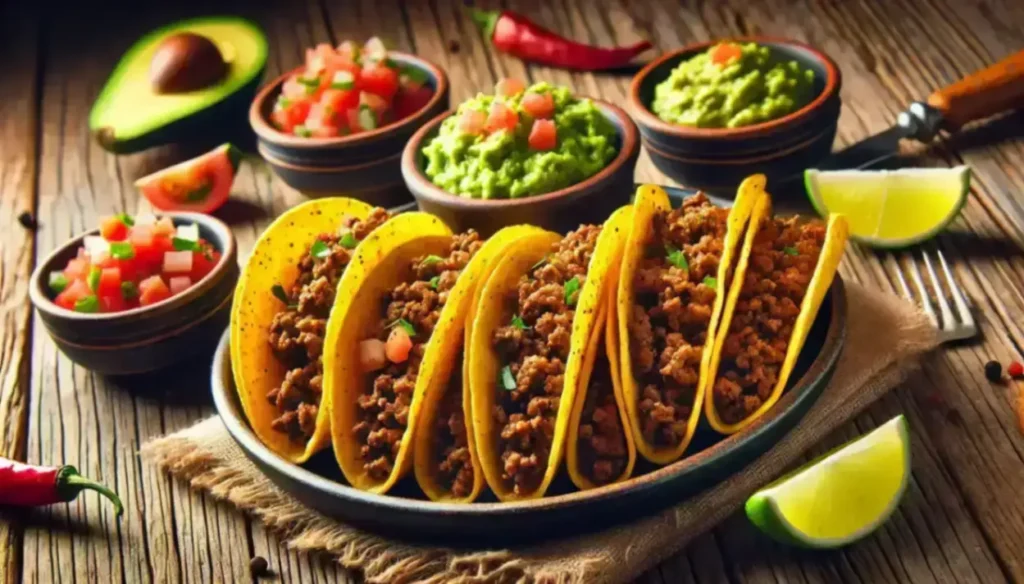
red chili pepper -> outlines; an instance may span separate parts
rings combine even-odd
[[[123,513],[123,505],[116,493],[99,483],[81,476],[74,466],[50,467],[37,467],[6,459],[0,457],[0,505],[25,506],[39,506],[72,501],[84,490],[94,490],[109,499],[115,506],[117,516]]]
[[[606,48],[583,44],[563,37],[533,22],[522,15],[509,11],[489,11],[470,9],[473,19],[496,48],[522,59],[552,66],[581,70],[600,70],[626,66],[632,59],[652,46],[650,42],[644,41],[625,47]]]

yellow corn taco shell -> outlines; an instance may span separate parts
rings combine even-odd
[[[566,447],[566,465],[570,478],[579,489],[584,490],[599,486],[588,473],[583,470],[579,445],[581,420],[595,364],[600,353],[604,352],[609,370],[609,374],[626,450],[625,466],[619,476],[608,482],[617,482],[630,478],[636,461],[636,449],[628,418],[620,375],[618,348],[618,334],[615,315],[615,297],[621,266],[621,258],[632,222],[633,208],[627,205],[614,213],[605,225],[605,229],[612,229],[620,235],[615,240],[615,246],[610,252],[613,258],[606,278],[604,296],[598,316],[594,320],[583,363],[579,373],[579,382],[570,418]]]
[[[737,275],[729,291],[708,370],[708,374],[704,377],[704,411],[710,426],[721,434],[730,434],[740,431],[767,411],[776,403],[783,392],[822,302],[831,285],[844,251],[848,235],[848,225],[844,216],[833,214],[828,219],[824,241],[812,276],[800,305],[777,380],[770,394],[754,412],[737,422],[729,423],[724,420],[715,401],[714,387],[719,378],[723,350],[743,287],[754,245],[759,231],[765,222],[773,220],[770,196],[765,191],[755,203],[749,228],[746,234],[736,271]]]
[[[328,393],[323,391],[313,437],[304,444],[291,440],[285,433],[274,430],[270,424],[281,412],[265,398],[271,390],[280,385],[287,369],[274,355],[269,340],[269,327],[274,317],[282,308],[281,301],[272,292],[274,286],[290,287],[299,275],[298,263],[319,234],[337,231],[345,217],[366,218],[374,208],[362,202],[346,198],[325,198],[304,203],[285,212],[266,229],[256,243],[237,284],[230,319],[230,347],[235,386],[245,413],[255,433],[271,449],[292,462],[301,463],[328,444],[330,439]]]
[[[323,387],[332,397],[330,412],[331,436],[336,459],[347,481],[355,488],[383,494],[411,469],[412,437],[422,400],[417,398],[418,388],[414,391],[406,426],[391,471],[385,479],[374,478],[366,469],[360,451],[363,445],[356,438],[352,429],[358,421],[358,398],[363,394],[375,373],[363,372],[359,358],[359,342],[373,335],[381,317],[381,299],[400,283],[412,278],[409,266],[413,258],[429,254],[446,254],[453,233],[439,218],[425,213],[410,212],[392,218],[369,235],[359,246],[337,288],[350,293],[337,295],[325,339]],[[436,334],[446,323],[440,322],[427,346],[445,336]]]
[[[639,406],[642,395],[635,376],[631,355],[629,321],[636,299],[633,277],[643,259],[646,248],[653,236],[652,221],[657,212],[668,212],[671,208],[667,194],[659,186],[644,185],[638,189],[634,202],[633,224],[625,247],[617,292],[615,296],[619,345],[619,365],[624,396],[629,420],[637,450],[645,459],[656,464],[668,464],[680,458],[690,443],[700,419],[704,382],[710,363],[716,328],[722,313],[726,294],[733,275],[739,244],[746,230],[753,204],[764,190],[766,178],[762,175],[753,175],[741,184],[728,218],[722,256],[717,271],[717,290],[705,343],[703,347],[694,403],[687,421],[685,433],[676,446],[663,446],[651,443],[644,436]]]
[[[590,338],[604,300],[608,274],[615,258],[612,252],[622,234],[620,228],[604,228],[599,236],[587,270],[586,280],[577,299],[570,338],[570,352],[565,368],[562,391],[559,397],[552,441],[542,477],[537,487],[528,492],[516,492],[513,486],[503,478],[503,468],[499,450],[499,429],[494,418],[498,377],[501,365],[491,342],[495,331],[509,321],[504,306],[507,296],[516,289],[520,277],[546,256],[561,238],[558,234],[547,232],[532,234],[519,240],[492,272],[485,285],[477,305],[470,342],[471,349],[470,384],[474,429],[479,458],[488,485],[501,501],[532,499],[542,497],[556,474],[562,459],[564,443],[568,433],[569,420]]]
[[[478,497],[486,482],[478,459],[472,421],[468,368],[468,343],[476,302],[483,284],[497,263],[520,238],[530,234],[543,233],[540,228],[522,225],[504,228],[490,237],[469,262],[451,291],[423,360],[417,380],[416,397],[420,404],[413,441],[413,469],[418,483],[428,498],[434,501],[454,503],[470,503]],[[467,446],[473,473],[473,483],[469,492],[460,496],[439,481],[437,471],[441,458],[436,439],[436,425],[440,407],[449,392],[458,392],[458,396],[452,396],[460,405],[466,430]],[[452,385],[452,372],[454,367],[459,367],[458,385]]]

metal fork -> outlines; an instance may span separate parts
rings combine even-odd
[[[909,287],[903,273],[905,269],[894,255],[892,256],[903,295],[909,301],[919,303],[934,325],[939,329],[942,342],[971,338],[978,334],[978,329],[965,296],[955,279],[941,250],[935,249],[933,253],[937,256],[956,312],[955,316],[953,312],[928,250],[922,250],[919,254],[923,259],[938,306],[937,314],[930,294],[924,283],[924,279],[913,254],[908,258],[909,272],[920,297],[916,300]]]

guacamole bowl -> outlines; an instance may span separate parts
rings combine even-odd
[[[733,128],[697,127],[666,122],[653,112],[655,88],[669,77],[677,66],[709,49],[720,41],[711,41],[691,45],[663,55],[647,65],[633,77],[628,96],[629,109],[640,129],[642,142],[656,167],[666,175],[687,186],[708,191],[718,196],[731,198],[744,177],[757,173],[766,174],[770,182],[777,185],[801,176],[804,169],[814,166],[831,152],[841,106],[840,94],[841,76],[837,65],[824,53],[797,41],[758,37],[733,39],[738,43],[754,43],[771,51],[773,62],[796,62],[799,67],[810,71],[813,76],[810,102],[792,112],[774,119]]]
[[[278,177],[291,187],[309,196],[348,196],[376,205],[388,207],[411,200],[400,175],[401,154],[409,138],[428,121],[449,108],[449,82],[446,74],[434,64],[417,56],[391,51],[388,56],[400,65],[419,70],[434,93],[430,101],[417,112],[398,121],[374,130],[347,136],[324,138],[304,137],[281,133],[268,120],[285,80],[305,67],[300,67],[279,77],[262,89],[251,104],[249,122],[257,137],[257,151]]]
[[[421,210],[437,215],[456,232],[471,228],[487,236],[506,226],[518,224],[531,224],[561,232],[575,228],[582,223],[602,223],[614,209],[628,202],[633,193],[634,173],[640,146],[638,130],[631,118],[619,107],[597,99],[590,100],[616,131],[616,154],[605,167],[585,180],[564,188],[547,193],[516,198],[473,198],[449,192],[434,184],[424,172],[427,162],[422,149],[438,134],[442,122],[455,114],[454,110],[441,114],[422,127],[409,141],[403,153],[401,169],[405,183]]]

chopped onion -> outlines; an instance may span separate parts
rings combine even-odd
[[[193,252],[189,251],[169,251],[164,253],[163,272],[168,273],[176,273],[191,272],[193,264]]]
[[[198,225],[194,223],[187,225],[179,225],[176,229],[176,237],[190,241],[198,241],[200,236]]]
[[[191,279],[187,276],[176,276],[169,279],[169,288],[172,295],[178,294],[184,291],[190,287],[192,283]]]
[[[371,338],[360,342],[358,348],[358,355],[360,364],[363,372],[370,372],[382,369],[387,363],[387,358],[385,350],[385,343],[379,339]]]
[[[86,254],[92,258],[94,263],[97,263],[97,259],[101,256],[109,254],[110,246],[108,241],[101,236],[90,235],[83,238],[83,245],[86,251]]]
[[[147,226],[154,225],[157,219],[152,213],[142,212],[135,216],[134,220],[135,226]]]

